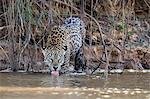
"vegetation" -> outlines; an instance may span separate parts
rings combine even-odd
[[[77,16],[81,17],[84,21],[86,25],[86,31],[87,29],[84,45],[84,50],[87,68],[93,73],[100,68],[105,68],[106,70],[116,68],[122,69],[126,68],[141,69],[150,69],[150,4],[149,0],[1,0],[0,3],[0,66],[0,70],[9,69],[9,68],[13,71],[21,70],[30,71],[37,71],[46,69],[47,67],[42,64],[43,56],[40,49],[45,47],[46,38],[48,34],[47,33],[51,28],[52,26],[61,24],[66,17],[71,16]]]

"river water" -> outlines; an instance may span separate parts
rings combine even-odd
[[[0,73],[0,99],[150,99],[150,73],[133,73],[113,74],[109,74],[107,80],[103,74],[95,75],[78,76],[62,75],[57,77],[53,76],[48,75],[50,74],[30,73]]]

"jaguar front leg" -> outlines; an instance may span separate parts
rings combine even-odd
[[[70,62],[70,50],[69,48],[66,52],[64,59],[64,63],[61,69],[61,73],[64,73],[62,74],[69,72]]]
[[[83,53],[83,49],[82,46],[76,54],[75,59],[75,70],[78,72],[83,72],[86,68],[85,63],[85,59]]]

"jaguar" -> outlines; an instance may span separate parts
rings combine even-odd
[[[42,50],[44,57],[44,61],[49,67],[51,72],[56,71],[60,73],[63,67],[64,68],[69,68],[70,64],[70,59],[72,56],[75,62],[74,70],[79,70],[85,68],[83,52],[83,42],[84,36],[86,31],[84,22],[78,17],[70,17],[66,19],[65,20],[63,24],[59,26],[55,26],[49,31],[47,40],[46,44],[46,48],[43,50]]]

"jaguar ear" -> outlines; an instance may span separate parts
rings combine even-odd
[[[66,52],[67,50],[67,46],[64,46],[63,48]]]

